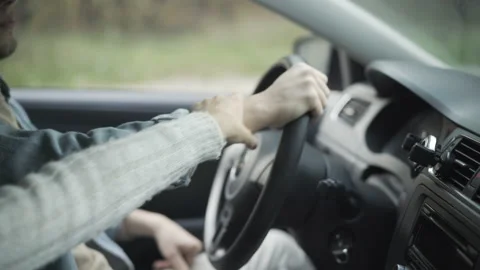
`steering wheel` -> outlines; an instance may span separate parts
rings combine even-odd
[[[305,115],[286,125],[280,135],[274,136],[269,136],[269,140],[261,140],[266,137],[260,133],[256,135],[258,140],[258,147],[254,150],[248,150],[244,145],[232,145],[226,149],[218,168],[211,191],[207,207],[204,240],[209,260],[216,269],[237,269],[243,266],[253,255],[259,247],[276,219],[288,194],[289,189],[293,183],[307,134],[309,121],[309,117]],[[276,79],[293,65],[302,61],[298,56],[290,56],[281,60],[266,73],[258,85],[255,94],[267,89]]]

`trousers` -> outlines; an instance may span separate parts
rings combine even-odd
[[[241,270],[316,270],[309,258],[293,238],[287,233],[281,230],[272,229],[267,235],[259,249],[256,252],[248,263],[241,268]],[[216,270],[210,263],[206,254],[202,253],[197,257],[192,266],[191,270]]]

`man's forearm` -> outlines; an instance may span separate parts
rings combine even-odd
[[[135,134],[156,124],[157,121],[151,120],[126,123],[116,127],[108,127],[95,129],[87,133],[75,132],[68,132],[64,133],[49,129],[28,131],[26,130],[19,130],[0,124],[0,147],[6,147],[6,149],[13,149],[13,151],[8,153],[5,160],[6,166],[1,175],[0,184],[13,183],[17,183],[29,173],[36,171],[45,164],[49,162],[61,159],[69,155],[88,148]],[[166,115],[160,120],[171,120],[187,114],[187,110],[180,110],[175,113],[170,115]]]
[[[117,139],[123,138],[150,127],[156,124],[152,121],[128,123],[116,128],[99,128],[87,133],[73,132],[64,133],[49,129],[29,131],[23,130],[18,130],[8,127],[0,126],[0,131],[1,145],[10,146],[14,146],[14,150],[7,159],[8,165],[8,170],[2,177],[2,181],[10,183],[16,183],[22,179],[26,174],[36,171],[45,164],[51,161],[58,160],[76,152]]]
[[[0,269],[17,269],[38,268],[78,244],[86,241],[124,217],[160,191],[166,188],[200,162],[219,157],[224,144],[224,139],[214,119],[204,113],[194,113],[178,120],[162,123],[131,136],[108,143],[71,155],[60,161],[47,164],[37,173],[27,176],[21,185],[8,185],[0,188],[0,221],[2,225],[0,229]]]
[[[254,133],[258,131],[263,128],[268,126],[267,124],[271,118],[273,113],[270,108],[267,108],[263,99],[265,97],[261,94],[258,94],[247,97],[244,104],[244,123],[247,128]]]

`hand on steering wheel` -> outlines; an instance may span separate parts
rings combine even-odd
[[[280,128],[310,111],[313,117],[318,117],[323,113],[323,109],[326,105],[330,90],[327,85],[327,77],[317,70],[302,62],[295,64],[278,77],[274,83],[265,90],[250,97],[246,101],[244,113],[244,121],[246,126],[254,132],[267,128]]]
[[[322,113],[327,101],[330,91],[326,85],[328,77],[304,63],[301,62],[294,65],[287,70],[266,90],[244,99],[241,95],[221,96],[202,101],[194,106],[193,111],[203,111],[209,113],[217,122],[226,140],[230,143],[244,143],[250,148],[256,148],[255,137],[251,134],[266,128],[276,128],[281,127],[295,119],[309,112],[314,116],[318,116]]]
[[[306,65],[297,57],[292,56],[275,65],[263,78],[253,96],[246,100],[244,118],[245,125],[254,132],[269,127],[280,127],[293,120],[294,121],[285,126],[280,138],[275,139],[270,137],[262,141],[262,135],[257,135],[258,149],[247,151],[240,145],[234,145],[226,149],[214,180],[207,208],[204,238],[206,249],[210,262],[218,269],[237,269],[247,262],[261,244],[281,209],[294,179],[308,129],[309,118],[305,113],[312,112],[315,116],[322,112],[329,92],[325,76]]]

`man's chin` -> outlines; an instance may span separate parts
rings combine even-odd
[[[14,39],[12,39],[2,44],[0,44],[0,60],[8,57],[14,53],[17,47],[17,41]]]

